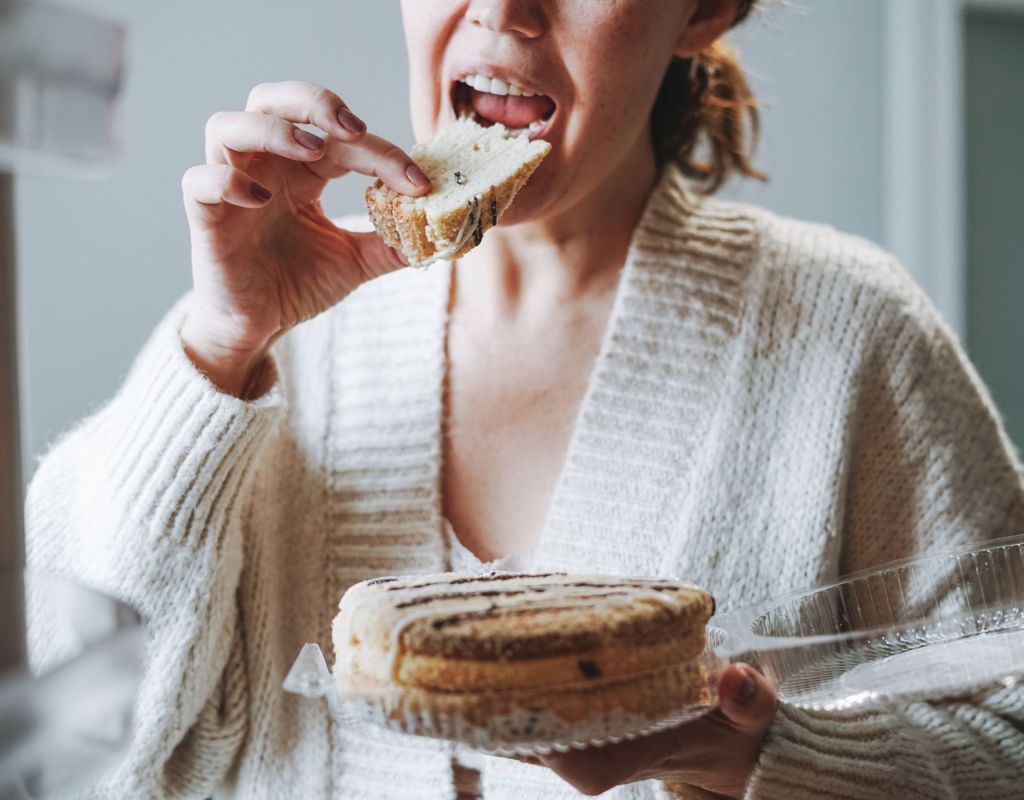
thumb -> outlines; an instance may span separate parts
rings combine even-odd
[[[359,266],[366,281],[406,266],[406,262],[400,251],[387,245],[376,233],[356,233],[346,232],[346,244],[351,255]]]
[[[719,681],[719,712],[730,722],[737,727],[753,731],[763,731],[767,728],[774,716],[778,702],[774,686],[758,671],[747,664],[732,664],[723,671]]]

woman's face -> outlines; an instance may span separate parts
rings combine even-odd
[[[409,59],[412,118],[417,138],[422,140],[466,113],[515,128],[528,128],[531,136],[549,141],[553,149],[505,217],[504,224],[537,220],[570,210],[626,166],[650,155],[649,115],[665,71],[698,0],[403,0],[402,5]]]

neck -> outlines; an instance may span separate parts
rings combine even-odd
[[[657,168],[650,149],[638,147],[634,156],[624,162],[574,206],[542,220],[492,230],[484,242],[458,265],[458,293],[472,305],[475,311],[493,319],[532,316],[544,319],[553,308],[566,306],[589,297],[609,294],[615,289],[620,268],[624,263],[634,230],[657,179]]]

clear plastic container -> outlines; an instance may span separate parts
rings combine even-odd
[[[772,599],[713,619],[711,624],[722,628],[721,654],[755,663],[776,684],[781,701],[805,709],[832,710],[885,705],[914,700],[953,697],[1015,684],[1024,678],[1024,535],[892,563],[851,575],[836,583]]]
[[[475,697],[473,718],[456,712],[440,710],[429,711],[405,706],[401,689],[382,690],[375,695],[364,690],[348,693],[331,673],[318,644],[305,644],[284,683],[285,690],[306,696],[324,698],[335,718],[347,724],[358,721],[375,724],[399,732],[458,741],[484,752],[500,755],[536,755],[615,743],[673,727],[702,716],[717,705],[717,688],[720,669],[725,663],[716,653],[722,632],[711,630],[704,655],[691,664],[695,673],[699,673],[699,701],[676,704],[657,703],[661,710],[655,713],[622,707],[615,703],[590,710],[583,719],[566,720],[527,702],[519,703],[515,692],[497,692]],[[654,692],[664,692],[664,684],[653,675],[649,685]],[[578,686],[551,688],[552,693],[575,690]],[[587,682],[586,687],[593,688],[598,682]]]

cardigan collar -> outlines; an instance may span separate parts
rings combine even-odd
[[[537,568],[644,575],[671,575],[686,534],[672,529],[674,517],[690,495],[688,473],[709,427],[743,308],[743,290],[755,249],[754,223],[743,209],[689,194],[678,168],[665,169],[637,227],[621,274],[609,323],[585,393],[536,550]],[[344,583],[385,573],[443,570],[446,560],[441,491],[447,320],[451,266],[445,262],[423,273],[407,271],[373,282],[364,303],[344,314],[338,342],[364,342],[357,354],[345,347],[335,370],[335,432],[329,434],[336,480],[330,559]],[[386,532],[375,522],[381,509],[402,509],[401,520],[390,513]]]
[[[754,223],[743,209],[690,194],[677,167],[666,167],[637,226],[620,278],[611,317],[580,408],[564,464],[538,545],[537,568],[673,577],[688,532],[674,529],[678,510],[692,494],[687,478],[711,423],[723,377],[743,311],[743,291],[755,250]]]

